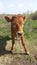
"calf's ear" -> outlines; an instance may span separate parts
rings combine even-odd
[[[11,22],[11,19],[7,16],[5,16],[5,18],[7,22]]]
[[[26,18],[26,16],[23,16],[24,21]]]
[[[27,17],[25,16],[23,16],[23,20],[26,21],[27,19]]]

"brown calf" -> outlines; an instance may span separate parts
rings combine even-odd
[[[23,30],[23,26],[25,22],[26,18],[25,16],[19,15],[15,15],[11,18],[7,16],[5,16],[5,19],[9,22],[11,22],[11,28],[12,40],[12,46],[11,50],[12,52],[15,41],[15,38],[20,37],[21,41],[22,44],[27,54],[29,54],[28,48],[27,48],[25,43],[24,43]]]

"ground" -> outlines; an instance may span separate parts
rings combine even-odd
[[[6,43],[8,44],[6,45],[5,49],[2,49],[0,50],[0,65],[37,65],[37,49],[36,48],[37,46],[33,46],[30,48],[31,49],[30,55],[26,55],[22,46],[21,43],[19,44],[18,43],[15,43],[15,45],[14,45],[14,49],[12,53],[10,52],[10,49],[11,49],[11,40],[7,41]],[[26,43],[28,43],[28,41]],[[30,43],[30,40],[29,43]],[[17,41],[16,41],[17,42]],[[30,46],[30,45],[29,45]],[[18,47],[18,48],[17,48]],[[33,48],[32,47],[33,47]],[[32,49],[31,48],[32,48]],[[33,52],[32,51],[33,51]]]
[[[36,21],[28,20],[24,27],[24,32],[25,42],[29,49],[30,55],[26,55],[22,45],[20,41],[20,40],[15,41],[15,43],[14,48],[12,54],[10,51],[12,45],[11,44],[11,40],[12,42],[11,37],[10,24],[11,23],[7,23],[4,19],[0,19],[0,65],[37,65],[37,28],[36,30],[37,26],[37,19]]]

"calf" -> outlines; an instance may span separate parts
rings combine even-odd
[[[15,16],[11,16],[13,17],[11,18],[7,16],[5,16],[5,19],[9,22],[11,22],[11,31],[12,41],[12,45],[11,50],[12,52],[15,41],[15,37],[17,40],[17,37],[20,37],[21,41],[22,44],[26,52],[26,54],[29,54],[28,47],[27,49],[26,45],[24,41],[23,30],[23,26],[26,20],[26,16],[18,15],[13,15]]]

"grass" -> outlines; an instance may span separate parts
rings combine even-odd
[[[37,28],[36,30],[37,26],[37,20],[27,20],[27,21],[24,26],[24,33],[26,38],[29,39],[37,39]],[[35,31],[34,29],[35,27]]]
[[[11,31],[10,28],[10,23],[7,23],[4,19],[0,19],[0,35],[5,36],[9,35],[7,36],[9,36],[11,32],[9,31]],[[7,32],[8,32],[8,33],[7,34]]]
[[[33,54],[34,53],[34,54],[37,53],[37,47],[36,47],[37,46],[37,30],[36,29],[34,30],[34,28],[37,28],[37,20],[27,20],[26,23],[24,24],[24,27],[23,30],[24,30],[24,37],[25,37],[25,40],[30,50],[30,53],[32,53]],[[9,40],[11,38],[11,29],[10,29],[10,23],[7,22],[7,21],[5,21],[5,19],[0,19],[0,44],[2,43],[3,44],[5,43],[5,41]],[[16,50],[17,50],[21,52],[20,50],[20,46],[17,44],[17,45],[15,45],[16,46]],[[31,58],[31,56],[28,57]],[[18,47],[18,50],[17,47]],[[0,45],[0,46],[2,46]],[[19,46],[19,47],[18,46]]]
[[[37,40],[37,30],[36,29],[34,30],[33,28],[37,28],[37,20],[27,20],[25,24],[24,23],[24,27],[23,30],[24,28],[24,33],[25,39],[30,40]],[[5,19],[0,19],[0,36],[4,36],[3,37],[7,36],[11,37],[11,34],[10,23],[9,24],[6,20],[5,22]]]

